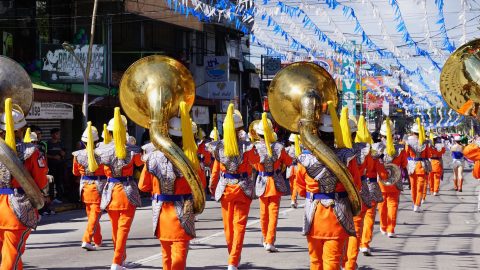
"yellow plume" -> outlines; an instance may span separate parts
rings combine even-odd
[[[113,138],[115,146],[115,153],[117,158],[121,159],[125,159],[127,154],[126,151],[126,129],[122,121],[122,118],[120,113],[120,109],[119,107],[115,107],[114,112],[114,117]]]
[[[340,123],[343,140],[344,143],[346,148],[352,148],[351,130],[350,130],[348,118],[348,107],[343,107],[341,113],[340,119]]]
[[[223,125],[223,131],[224,139],[223,137],[224,145],[224,152],[225,156],[230,157],[239,156],[239,152],[237,140],[237,136],[235,128],[233,115],[234,111],[234,105],[231,103],[228,108],[226,116]]]
[[[180,116],[181,124],[182,138],[183,150],[186,156],[192,164],[194,169],[197,170],[201,167],[198,159],[197,152],[198,149],[195,141],[192,129],[192,122],[190,118],[189,111],[186,102],[181,101],[179,105],[180,109]]]
[[[358,143],[368,143],[373,144],[373,140],[368,129],[365,118],[363,115],[360,115],[358,122],[357,135],[356,133],[355,142]]]
[[[300,139],[298,134],[295,134],[294,137],[294,142],[295,152],[295,156],[297,157],[301,154]]]
[[[395,156],[396,152],[396,150],[393,143],[393,137],[391,127],[391,122],[389,117],[387,117],[386,122],[386,150],[388,155],[392,157]]]
[[[26,130],[23,142],[26,143],[30,143],[32,142],[31,137],[31,128],[27,128],[27,130]]]
[[[16,153],[16,144],[14,127],[14,123],[12,111],[12,99],[8,97],[5,101],[5,121],[6,131],[5,140],[6,144],[10,147],[12,151]]]
[[[422,131],[422,126],[420,120],[420,119],[418,116],[416,119],[416,123],[418,127],[419,131],[419,138],[418,143],[420,146],[424,144],[425,139],[424,135]]]
[[[104,140],[103,143],[105,144],[109,144],[111,141],[112,140],[110,136],[110,133],[107,128],[107,124],[104,123],[103,126],[103,136]]]
[[[329,112],[331,117],[332,125],[334,131],[335,143],[337,148],[345,148],[345,143],[344,145],[342,133],[338,117],[334,106],[332,101],[327,101]]]
[[[91,172],[95,172],[98,168],[98,164],[97,164],[94,152],[94,142],[92,132],[92,123],[89,121],[87,124],[87,144],[86,149],[87,147],[88,161],[88,170]]]
[[[429,134],[429,138],[433,144],[434,141],[434,134],[433,130],[430,130]]]
[[[218,141],[219,138],[217,137],[219,137],[218,130],[216,126],[214,126],[214,139],[212,140],[217,141]]]
[[[267,118],[267,113],[265,112],[263,113],[262,114],[262,123],[264,131],[264,137],[268,156],[270,157],[272,156],[272,152],[271,145],[275,140],[274,141],[273,131],[272,131]]]

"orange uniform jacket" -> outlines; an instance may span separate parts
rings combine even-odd
[[[101,195],[102,190],[97,190],[97,186],[95,185],[85,185],[81,191],[80,189],[81,195],[81,200],[85,203],[100,203],[101,199],[100,193]],[[72,172],[74,176],[84,176],[86,172],[85,167],[78,162],[76,158],[74,156]],[[104,176],[104,169],[103,165],[99,165],[96,171],[95,171],[93,175],[96,176]]]
[[[44,156],[40,154],[39,150],[35,149],[31,156],[24,160],[23,164],[25,168],[30,174],[34,180],[37,186],[42,190],[47,186],[48,182],[46,175],[48,170]],[[3,194],[0,197],[0,229],[13,230],[25,230],[28,228],[19,220],[11,207],[9,200],[9,195]],[[19,188],[21,187],[17,181],[13,178],[11,181],[11,188]],[[38,214],[37,210],[32,208],[32,211],[35,211],[35,216],[38,221]],[[34,221],[35,225],[33,228],[36,226],[37,221]],[[17,144],[17,150],[19,148]]]
[[[424,169],[427,169],[423,167],[421,162],[415,162],[414,174],[421,175],[425,175],[429,172]],[[412,159],[416,158],[416,154],[414,150],[407,144],[405,149],[407,157],[408,160],[408,158]],[[421,152],[419,157],[424,159],[428,161],[425,162],[430,162],[427,160],[430,156],[430,147],[427,145],[423,151]]]
[[[480,146],[476,143],[471,143],[465,147],[463,151],[464,157],[470,160],[474,161],[474,167],[472,173],[475,178],[479,179],[480,177]]]
[[[442,158],[443,155],[446,151],[444,147],[439,151],[434,147],[433,147],[431,148],[430,149],[430,159],[432,168],[432,172],[437,173],[443,173]]]

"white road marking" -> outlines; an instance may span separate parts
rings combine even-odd
[[[205,237],[199,239],[195,239],[191,241],[190,242],[191,245],[197,245],[203,243],[205,243],[211,240],[224,234],[224,231],[220,231]],[[156,254],[136,261],[134,262],[138,264],[143,264],[149,262],[161,259],[162,256],[160,252]],[[288,213],[295,210],[294,208],[289,208],[279,212],[279,215],[285,216]],[[251,227],[255,225],[260,223],[260,219],[256,219],[247,223],[247,227]],[[297,206],[300,208],[304,206],[304,204],[301,204]]]

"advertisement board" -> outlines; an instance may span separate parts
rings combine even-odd
[[[27,121],[29,119],[73,119],[73,105],[65,103],[55,102],[33,102],[30,111],[26,117]]]
[[[83,74],[82,69],[79,63],[72,54],[64,49],[61,44],[43,44],[42,47],[43,65],[41,71],[41,80],[48,83],[83,83]],[[89,78],[89,83],[103,83],[105,80],[105,46],[103,45],[94,44],[92,48],[92,54]],[[88,45],[72,45],[74,48],[74,53],[84,66],[85,68],[87,61]]]
[[[200,125],[206,124],[210,124],[209,113],[209,108],[206,106],[193,106],[191,111],[193,120],[196,124],[202,124]]]
[[[205,56],[205,81],[210,82],[224,82],[229,80],[229,56]]]

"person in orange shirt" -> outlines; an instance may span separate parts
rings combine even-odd
[[[393,185],[384,185],[384,181],[380,181],[380,187],[383,197],[383,202],[379,202],[377,206],[379,214],[380,224],[380,231],[382,235],[386,235],[390,238],[396,237],[395,231],[400,193],[403,189],[403,184],[401,178]],[[393,143],[393,139],[390,122],[386,123],[389,119],[383,122],[380,130],[381,142],[375,143],[373,146],[373,150],[383,155],[382,160],[383,164],[393,164],[399,167],[401,171],[407,167],[407,157],[403,145]]]
[[[25,250],[25,245],[28,237],[32,229],[36,229],[39,219],[38,211],[32,205],[22,188],[4,164],[0,163],[0,168],[2,172],[0,179],[0,224],[1,270],[23,269],[23,265],[21,257]],[[34,180],[36,185],[41,189],[46,197],[48,186],[47,174],[48,170],[44,156],[39,151],[32,143],[22,143],[26,123],[24,115],[21,111],[14,109],[12,111],[11,99],[6,99],[5,112],[1,115],[0,128],[6,132],[5,139],[7,144],[17,155],[19,160],[23,161],[24,169],[31,175]],[[12,121],[7,121],[7,118],[12,119]],[[13,123],[9,126],[7,123]]]
[[[434,140],[434,147],[430,148],[430,160],[432,169],[429,175],[429,181],[430,193],[437,197],[439,191],[440,181],[442,179],[443,171],[443,161],[442,159],[443,155],[446,151],[444,144],[441,142],[441,138],[439,135],[435,135]]]
[[[162,251],[163,269],[168,270],[182,270],[186,268],[186,261],[189,248],[189,243],[191,239],[195,238],[195,227],[192,194],[191,188],[180,170],[166,157],[164,153],[156,149],[153,144],[148,144],[148,148],[154,151],[146,151],[142,158],[145,163],[139,182],[139,189],[145,192],[151,192],[152,196],[153,227],[153,233],[160,240]],[[193,138],[192,130],[182,130],[181,118],[175,117],[169,120],[169,133],[173,142],[181,148],[185,149],[184,145],[188,145],[188,147],[197,148]],[[200,175],[201,173],[199,160],[195,157],[191,162],[196,169]],[[183,209],[182,213],[177,213],[177,209]],[[191,138],[191,142],[186,142],[189,138]],[[187,132],[192,135],[186,136]],[[202,183],[204,187],[206,183]]]
[[[255,127],[255,131],[259,137],[259,141],[255,143],[255,147],[260,157],[260,161],[254,166],[258,173],[256,180],[256,195],[260,200],[260,220],[263,239],[263,245],[266,251],[273,252],[279,251],[275,246],[276,230],[278,218],[278,213],[280,205],[281,196],[287,192],[287,187],[281,169],[283,165],[290,166],[292,163],[292,158],[287,154],[283,145],[275,141],[273,134],[273,128],[271,122],[267,118],[266,113],[262,113],[262,120]]]
[[[94,152],[94,148],[99,138],[97,129],[91,126],[91,122],[88,122],[88,127],[83,133],[81,139],[86,145],[86,149],[80,150],[72,153],[73,157],[73,174],[76,176],[81,176],[80,183],[80,197],[86,208],[87,218],[87,227],[83,236],[81,247],[89,251],[93,251],[100,247],[102,243],[102,239],[100,223],[101,214],[102,212],[100,208],[102,190],[106,183],[106,179],[103,166],[98,166],[99,159]],[[92,245],[92,240],[95,244]]]
[[[233,113],[233,104],[230,104],[223,124],[224,136],[223,140],[219,141],[215,149],[214,154],[215,161],[213,166],[210,186],[210,190],[215,196],[215,200],[221,202],[223,220],[225,236],[228,248],[229,257],[228,262],[228,270],[236,270],[239,265],[250,205],[254,196],[254,187],[255,183],[251,177],[252,166],[261,161],[253,145],[249,142],[240,138],[243,127],[243,121],[239,115]]]
[[[304,226],[301,233],[307,237],[310,259],[310,270],[326,269],[331,270],[340,269],[343,250],[349,236],[355,236],[355,229],[351,207],[345,187],[340,183],[332,172],[314,156],[310,150],[304,150],[298,157],[297,169],[295,175],[295,182],[300,196],[306,198],[305,207]],[[342,148],[332,149],[341,161],[345,163],[352,175],[355,187],[360,188],[361,182],[354,151],[345,147],[341,141],[341,132],[335,130],[331,116],[323,113],[321,120],[320,137],[325,144],[332,146],[336,143]]]
[[[299,140],[300,140],[299,135],[297,134],[292,133],[289,137],[289,141],[291,145],[285,148],[285,149],[287,153],[292,159],[292,163],[291,165],[287,167],[286,174],[286,178],[289,179],[290,188],[291,194],[291,207],[293,208],[297,208],[297,197],[298,193],[296,189],[295,178],[295,173],[297,161],[296,159],[301,153],[301,148]]]
[[[421,212],[421,204],[428,175],[431,169],[431,165],[428,159],[430,155],[430,148],[425,138],[425,134],[423,134],[423,129],[420,124],[420,121],[417,117],[417,122],[411,127],[412,135],[408,137],[405,149],[408,161],[407,166],[408,173],[410,178],[412,201],[414,205],[412,210],[415,212]]]
[[[469,144],[465,147],[463,151],[464,157],[474,162],[474,166],[472,171],[472,175],[475,179],[479,180],[480,178],[480,137],[475,137],[477,138],[474,138],[473,142]],[[479,192],[478,199],[477,211],[480,212],[480,194]]]
[[[139,166],[143,165],[141,158],[141,148],[130,144],[126,144],[126,131],[127,121],[124,115],[120,115],[120,108],[115,108],[114,118],[110,120],[107,129],[113,133],[113,143],[105,145],[96,149],[96,153],[100,159],[100,164],[104,165],[104,172],[107,179],[107,183],[103,189],[101,201],[101,210],[107,210],[112,224],[112,238],[114,246],[114,256],[112,261],[111,270],[124,270],[129,263],[125,263],[126,255],[126,243],[128,235],[135,213],[136,208],[142,205],[137,185],[133,178],[134,166]]]

